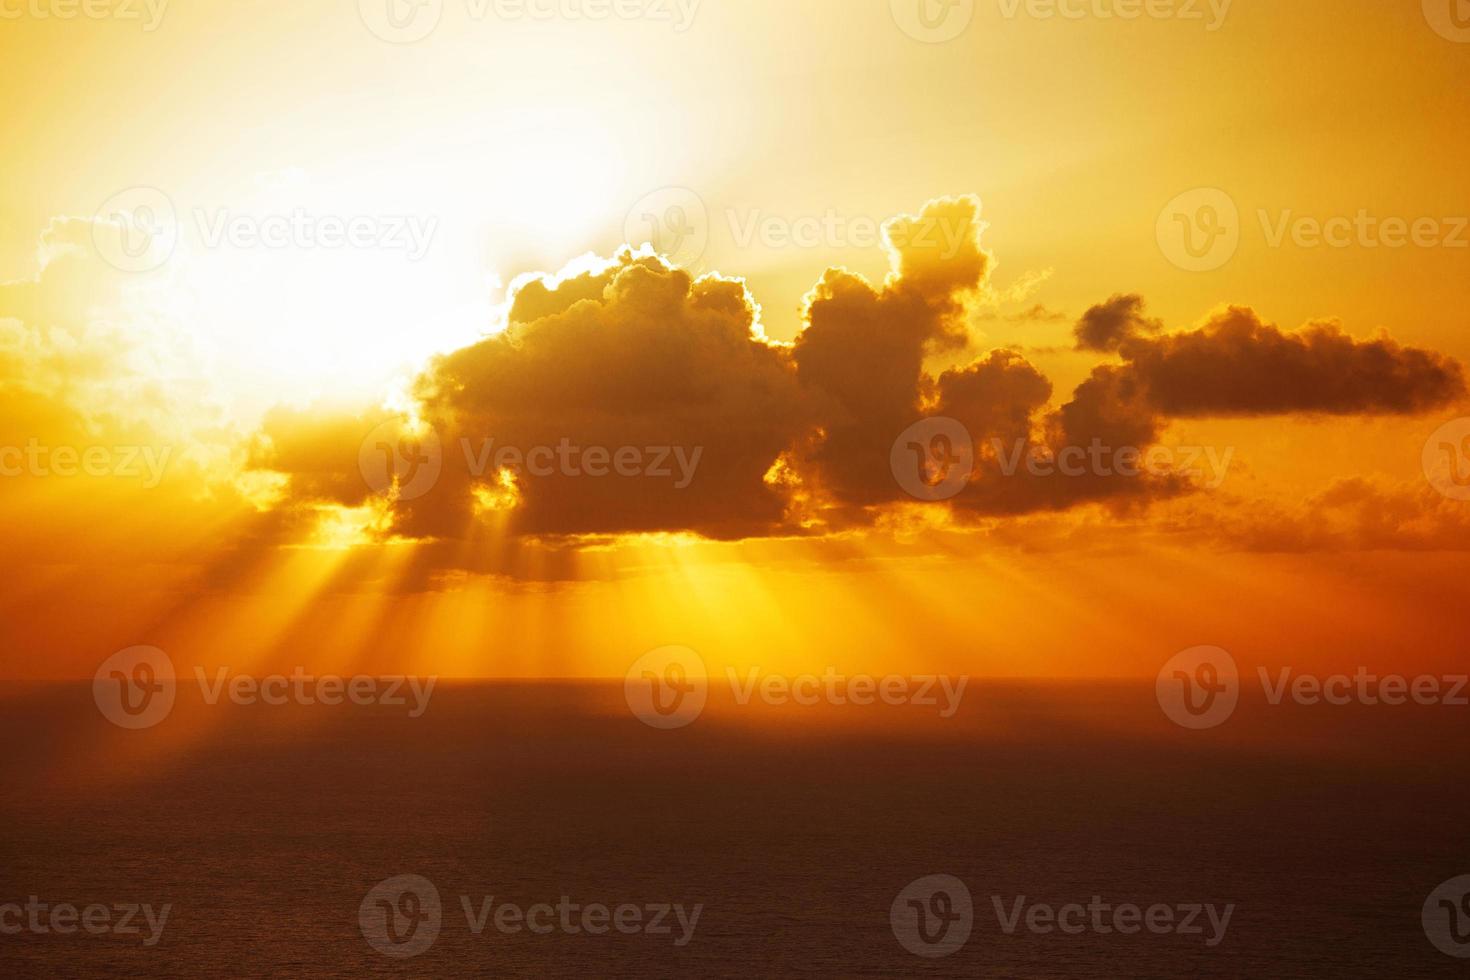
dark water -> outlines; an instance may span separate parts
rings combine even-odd
[[[198,690],[184,690],[170,720],[146,732],[122,732],[98,715],[88,686],[10,687],[0,704],[5,751],[0,766],[0,901],[172,905],[161,937],[20,932],[0,937],[0,972],[7,976],[580,976],[1407,977],[1463,976],[1469,963],[1439,953],[1425,937],[1420,908],[1439,883],[1470,871],[1465,707],[1243,707],[1225,727],[1204,733],[1179,730],[1160,716],[1151,683],[1066,686],[974,683],[956,720],[937,721],[931,708],[738,708],[718,701],[689,729],[657,732],[629,715],[619,685],[441,685],[423,718],[385,707],[201,707]],[[991,902],[1029,901],[1235,905],[1224,940],[1211,949],[1202,935],[1005,934]],[[650,934],[472,933],[459,896],[502,903],[703,904],[692,939]],[[945,959],[922,959],[902,949],[889,922],[890,904],[910,881],[931,874],[955,875],[974,894],[974,928],[966,946]],[[377,882],[406,873],[427,877],[443,898],[442,930],[426,953],[400,962],[380,954],[363,938],[358,907]]]

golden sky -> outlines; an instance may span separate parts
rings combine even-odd
[[[87,677],[111,651],[150,642],[194,663],[420,670],[455,676],[619,676],[642,652],[671,643],[699,649],[708,662],[783,670],[938,670],[1000,676],[1149,676],[1178,649],[1219,644],[1242,661],[1432,669],[1459,662],[1444,609],[1465,599],[1461,567],[1470,544],[1470,427],[1462,362],[1470,358],[1469,36],[1444,2],[1194,0],[1106,1],[931,3],[941,26],[924,29],[917,0],[462,0],[253,3],[0,0],[0,82],[7,96],[0,187],[0,517],[8,566],[0,580],[0,672],[16,678]],[[1156,460],[1148,472],[1033,473],[1009,454],[1096,446]]]

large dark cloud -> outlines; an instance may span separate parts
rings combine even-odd
[[[895,258],[895,273],[879,288],[844,270],[829,270],[808,298],[804,329],[795,341],[794,358],[803,388],[812,393],[818,405],[821,437],[800,455],[798,468],[821,486],[823,492],[842,505],[865,507],[893,500],[897,489],[889,464],[889,451],[895,437],[921,414],[929,379],[923,368],[927,355],[963,347],[966,340],[965,301],[983,285],[991,261],[979,248],[979,203],[971,197],[934,202],[916,219],[900,219],[887,227]]]
[[[444,474],[435,491],[404,504],[398,514],[400,531],[417,535],[459,534],[475,517],[475,489],[512,479],[519,502],[508,515],[511,531],[535,535],[692,531],[715,538],[771,534],[784,523],[785,501],[765,477],[779,456],[811,423],[788,350],[763,338],[755,324],[755,307],[741,282],[713,277],[698,279],[657,259],[624,253],[610,268],[554,285],[536,281],[521,291],[511,309],[508,330],[436,361],[418,383],[424,417],[445,439]],[[624,455],[624,470],[641,474],[589,476],[586,457],[548,467],[545,454],[530,460],[532,450],[564,446]],[[494,467],[501,448],[527,455],[526,466],[511,465],[504,477]],[[493,471],[475,473],[487,457]]]
[[[1172,419],[1294,414],[1403,415],[1446,406],[1466,395],[1462,368],[1448,357],[1380,337],[1359,342],[1328,322],[1285,333],[1242,306],[1223,309],[1197,329],[1167,333],[1137,295],[1121,293],[1085,312],[1075,327],[1076,350],[1107,357],[1059,404],[1050,381],[1018,352],[1000,349],[935,374],[927,366],[938,354],[951,361],[974,341],[965,323],[987,291],[991,257],[980,248],[980,202],[966,197],[933,201],[919,215],[889,223],[892,272],[880,285],[842,269],[829,269],[807,297],[802,330],[792,345],[770,342],[759,332],[754,302],[740,281],[711,276],[697,279],[656,257],[625,251],[605,267],[561,280],[534,279],[518,287],[503,331],[435,361],[416,383],[417,414],[442,444],[442,473],[429,493],[389,495],[389,534],[466,541],[489,524],[508,537],[552,539],[640,532],[690,532],[714,538],[804,534],[871,525],[898,504],[912,502],[892,470],[891,450],[898,435],[925,416],[942,415],[962,423],[978,444],[971,481],[948,505],[968,518],[1063,510],[1089,503],[1130,508],[1195,489],[1189,478],[1173,473],[1038,473],[1016,463],[1017,455],[1072,447],[1146,451],[1164,439]],[[276,413],[266,421],[255,464],[290,477],[284,507],[364,503],[371,496],[355,469],[361,439],[383,415],[363,412],[338,415]],[[608,449],[674,449],[698,467],[666,478],[533,471],[527,465],[496,466],[496,451],[567,445]]]

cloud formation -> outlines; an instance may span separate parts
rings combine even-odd
[[[1062,510],[1095,502],[1122,510],[1199,489],[1186,474],[1092,469],[1079,473],[1036,472],[1016,461],[1073,447],[1145,451],[1161,443],[1173,419],[1260,417],[1305,413],[1364,416],[1417,414],[1454,403],[1467,393],[1461,365],[1444,355],[1399,344],[1386,336],[1358,341],[1328,321],[1285,332],[1244,306],[1224,307],[1195,329],[1169,333],[1136,294],[1120,293],[1084,313],[1074,328],[1076,349],[1104,360],[1061,402],[1050,380],[1017,350],[991,350],[967,364],[930,370],[974,344],[968,323],[991,290],[978,199],[944,198],[885,227],[893,269],[878,285],[844,269],[828,269],[805,300],[802,330],[790,345],[767,340],[759,326],[758,307],[740,280],[691,274],[654,255],[629,252],[565,278],[530,278],[515,289],[503,331],[435,360],[415,383],[413,415],[436,438],[438,475],[427,491],[404,492],[402,466],[392,487],[365,484],[356,467],[364,437],[387,417],[382,411],[273,413],[262,428],[252,463],[289,479],[282,507],[386,505],[382,534],[419,539],[464,540],[489,525],[506,536],[550,540],[650,532],[686,532],[717,539],[814,534],[873,526],[912,500],[895,474],[891,453],[898,435],[928,415],[961,422],[977,443],[970,479],[946,506],[963,520]]]

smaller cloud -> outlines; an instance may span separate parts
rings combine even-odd
[[[1109,353],[1117,351],[1127,340],[1159,333],[1163,330],[1163,322],[1143,316],[1145,304],[1141,296],[1134,294],[1117,294],[1104,303],[1091,307],[1075,325],[1076,348],[1080,350]]]

